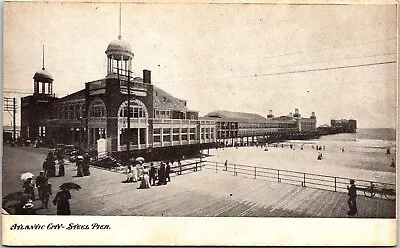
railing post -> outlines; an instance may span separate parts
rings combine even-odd
[[[335,176],[334,181],[335,185],[334,186],[335,190],[334,190],[336,193],[337,189],[337,179]]]
[[[277,170],[278,183],[279,182],[281,181],[280,178],[279,170]]]
[[[182,166],[183,165],[179,164],[179,175],[182,175]]]
[[[236,169],[236,164],[234,164],[234,176],[238,175],[237,174]]]
[[[307,186],[306,185],[306,180],[305,182],[306,176],[305,172],[304,174],[303,172],[303,187]]]
[[[257,170],[256,172],[256,167],[254,167],[254,171],[255,175],[254,173],[255,177],[254,177],[256,180],[256,176]]]
[[[196,160],[195,165],[195,171],[197,171],[197,164],[198,162]]]
[[[215,162],[216,174],[218,170],[217,169],[217,163],[219,162]]]

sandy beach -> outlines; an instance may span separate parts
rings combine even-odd
[[[384,149],[371,149],[359,147],[347,147],[343,153],[338,145],[331,144],[327,144],[324,151],[318,151],[311,146],[316,144],[322,145],[321,141],[293,141],[294,149],[289,149],[289,142],[283,143],[285,147],[269,147],[267,151],[260,147],[247,147],[216,149],[210,150],[209,154],[210,156],[205,159],[209,161],[223,162],[228,159],[228,163],[244,164],[246,165],[289,170],[308,173],[313,173],[341,177],[346,177],[358,179],[392,183],[396,183],[396,169],[390,166],[392,160],[395,156],[394,148],[389,156]],[[323,160],[317,160],[318,152],[323,154]],[[300,149],[303,143],[303,150]]]

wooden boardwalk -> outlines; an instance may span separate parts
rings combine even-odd
[[[351,217],[347,216],[347,194],[298,186],[231,175],[223,172],[204,169],[200,171],[172,177],[172,182],[167,185],[153,187],[149,189],[137,189],[140,183],[121,183],[125,179],[125,175],[96,168],[91,168],[91,176],[77,178],[72,176],[76,173],[74,164],[66,164],[66,177],[49,179],[55,190],[60,184],[69,181],[75,182],[83,186],[81,191],[72,191],[71,210],[73,215],[128,216],[171,216],[216,217],[220,216],[239,217],[312,217],[345,218],[396,218],[396,201],[377,198],[368,198],[361,196],[357,197],[358,211],[356,216]],[[51,205],[49,209],[38,210],[38,214],[56,214],[55,206]]]

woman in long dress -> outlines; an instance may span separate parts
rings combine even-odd
[[[149,177],[149,171],[146,165],[143,169],[143,177],[141,181],[140,187],[138,188],[142,189],[146,189],[151,187]]]
[[[137,182],[138,180],[138,170],[137,166],[133,165],[132,166],[132,180],[133,182]]]
[[[57,215],[69,215],[71,214],[69,200],[71,199],[71,195],[68,189],[62,188],[56,195],[53,201],[53,205],[57,205]]]
[[[58,176],[61,177],[65,175],[65,168],[63,159],[59,159],[58,161],[59,169]]]

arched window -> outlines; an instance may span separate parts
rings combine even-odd
[[[147,110],[144,104],[138,100],[131,100],[130,105],[130,109],[129,114],[130,112],[130,118],[147,118]],[[127,117],[128,115],[128,102],[126,101],[122,103],[119,109],[118,114],[119,117]]]
[[[106,107],[104,103],[101,99],[96,99],[90,104],[89,111],[89,118],[92,117],[106,117],[107,113],[106,111]],[[83,112],[83,107],[82,110]]]

